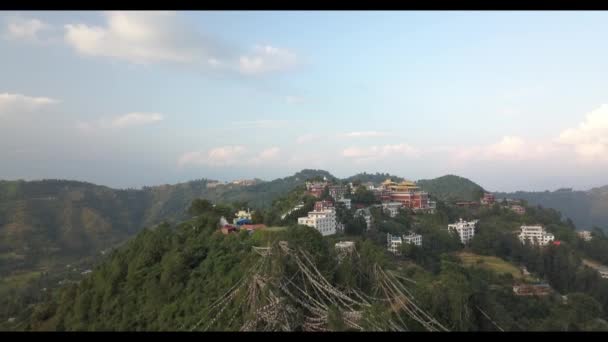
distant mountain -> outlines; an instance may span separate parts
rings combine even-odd
[[[520,191],[511,193],[495,193],[497,198],[512,198],[525,200],[531,205],[539,205],[544,207],[556,209],[562,213],[565,218],[569,218],[574,222],[578,229],[589,229],[595,226],[606,229],[608,228],[608,186],[604,186],[586,191],[574,191],[568,188],[563,188],[555,191],[533,192]]]
[[[479,185],[466,178],[453,175],[446,175],[434,179],[417,181],[417,183],[421,188],[440,200],[449,201],[468,201],[479,200],[483,195],[484,189]]]

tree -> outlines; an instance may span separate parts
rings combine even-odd
[[[191,215],[196,216],[208,211],[212,208],[212,204],[210,201],[203,199],[197,199],[193,200],[187,212]]]

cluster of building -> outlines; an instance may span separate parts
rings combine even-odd
[[[578,236],[585,241],[591,241],[592,239],[592,235],[591,231],[581,231],[577,232]]]
[[[233,224],[229,224],[227,220],[223,217],[221,217],[220,222],[220,231],[225,235],[243,230],[250,232],[267,227],[263,224],[252,224],[252,212],[248,210],[239,210],[235,215],[233,219]]]
[[[475,227],[478,221],[478,220],[469,221],[465,221],[461,219],[457,222],[452,224],[448,224],[448,231],[452,231],[457,233],[462,243],[465,244],[469,243],[473,239],[475,232]]]
[[[329,184],[326,180],[322,181],[308,181],[305,183],[307,194],[309,194],[317,198],[321,197],[325,189]]]
[[[418,246],[422,246],[422,237],[420,234],[416,234],[412,232],[408,233],[410,234],[400,236],[394,235],[387,233],[387,250],[392,253],[396,255],[400,255],[400,249],[403,243],[412,244]]]
[[[313,228],[319,231],[324,236],[335,234],[341,227],[337,220],[335,208],[331,201],[316,201],[313,211],[310,211],[307,216],[298,218],[298,225],[305,225]]]
[[[395,182],[390,179],[386,179],[379,187],[372,190],[379,201],[383,203],[391,202],[394,203],[399,203],[404,207],[417,211],[419,210],[432,211],[436,208],[436,204],[434,201],[430,201],[428,193],[423,191],[413,182],[405,180],[399,183]]]
[[[495,201],[495,197],[493,194],[489,193],[484,193],[483,197],[480,200],[481,205],[490,206],[494,205]]]
[[[535,245],[545,246],[554,241],[555,238],[553,234],[549,233],[540,225],[533,225],[531,226],[523,225],[519,228],[521,229],[519,236],[520,241],[525,244],[528,243]]]

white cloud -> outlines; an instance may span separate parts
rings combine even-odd
[[[274,159],[278,157],[280,152],[280,148],[276,147],[272,147],[267,149],[266,149],[261,152],[258,157],[262,160],[269,160]]]
[[[238,163],[240,159],[246,151],[245,147],[238,145],[234,146],[225,146],[213,148],[206,152],[196,151],[186,153],[181,156],[178,161],[178,165],[181,167],[188,165],[199,165],[222,166],[229,166]]]
[[[216,43],[181,24],[179,19],[174,12],[151,12],[107,12],[103,14],[106,20],[105,26],[92,26],[85,24],[68,24],[64,26],[65,30],[64,38],[67,44],[83,55],[110,57],[124,59],[134,63],[143,64],[159,62],[171,62],[182,63],[203,62],[215,67],[219,65],[218,47]]]
[[[40,35],[43,32],[47,31],[52,28],[50,25],[38,19],[32,18],[25,18],[17,16],[13,17],[10,17],[7,21],[6,31],[4,33],[4,38],[12,40],[21,40],[35,42],[42,42]]]
[[[270,72],[287,70],[292,68],[297,65],[298,61],[296,54],[286,49],[279,48],[268,45],[263,46],[259,45],[256,45],[250,54],[241,56],[239,60],[239,69],[241,73],[251,75]]]
[[[403,144],[388,145],[365,147],[350,147],[343,150],[342,154],[344,157],[352,159],[358,162],[373,161],[389,158],[416,158],[420,156],[421,152],[418,148],[402,143]]]
[[[127,127],[147,125],[157,123],[164,120],[164,115],[160,113],[133,112],[118,116],[109,119],[107,118],[102,119],[92,122],[81,122],[76,125],[82,131],[89,131],[99,129],[122,129]]]
[[[584,159],[608,159],[608,104],[604,104],[587,114],[584,121],[579,124],[577,128],[570,128],[562,131],[557,140],[558,143],[573,147],[578,156]]]
[[[175,12],[103,12],[106,23],[100,27],[81,23],[65,24],[64,41],[79,53],[88,56],[117,58],[137,64],[146,64],[164,62],[193,65],[218,71],[235,72],[247,75],[257,75],[263,73],[286,70],[294,66],[297,62],[296,54],[288,50],[267,45],[263,46],[256,45],[250,53],[239,53],[216,39],[200,33],[193,27],[186,25],[184,20]]]
[[[111,122],[111,126],[118,128],[122,128],[130,126],[144,125],[153,123],[161,121],[164,119],[164,115],[159,113],[147,113],[133,112],[135,113],[130,113],[114,118]]]
[[[391,136],[392,134],[388,132],[374,131],[356,131],[352,132],[346,133],[339,135],[342,137],[348,137],[357,138],[362,137],[360,138],[373,137],[382,137]]]
[[[20,94],[0,93],[0,117],[8,115],[18,115],[25,112],[30,112],[38,110],[49,105],[59,103],[58,100],[46,97],[32,97]]]

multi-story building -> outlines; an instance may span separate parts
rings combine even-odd
[[[410,234],[406,235],[403,236],[403,240],[404,242],[409,244],[413,244],[417,246],[421,246],[422,244],[422,237],[420,234],[416,234],[412,232]]]
[[[237,225],[246,224],[251,224],[252,222],[252,212],[243,210],[239,210],[235,215],[235,217],[233,220],[233,224]]]
[[[338,185],[328,186],[329,194],[330,196],[336,200],[343,197],[346,194],[347,190],[346,186]]]
[[[591,231],[581,231],[577,232],[578,236],[585,241],[589,241],[592,240],[592,236]]]
[[[477,220],[471,221],[464,221],[460,218],[459,221],[453,224],[448,224],[448,230],[457,232],[459,236],[462,243],[467,244],[474,237],[475,231],[475,226],[478,221]]]
[[[421,245],[421,235],[413,233],[406,235],[401,236],[393,235],[387,232],[387,250],[392,253],[396,255],[400,255],[400,248],[404,242],[409,244],[413,244],[419,246]]]
[[[308,193],[315,197],[320,198],[323,193],[325,189],[325,187],[329,184],[325,181],[323,182],[306,182],[306,188]]]
[[[302,217],[298,218],[298,224],[308,226],[314,228],[320,232],[323,236],[335,234],[338,226],[336,218],[335,209],[333,206],[327,206],[327,201],[318,201],[315,205],[315,210],[309,212],[307,217]]]
[[[368,208],[360,208],[362,209],[357,209],[354,214],[354,217],[357,217],[362,216],[366,222],[367,230],[370,230],[372,225],[372,217],[371,213]]]
[[[336,201],[338,203],[342,203],[345,207],[347,209],[351,209],[351,199],[345,198],[341,198]]]
[[[520,215],[526,214],[525,213],[526,211],[524,207],[520,205],[511,205],[510,207],[510,211],[511,210]]]
[[[388,179],[382,183],[379,191],[378,191],[376,196],[382,201],[400,202],[405,207],[415,210],[425,210],[432,209],[429,199],[428,193],[421,191],[419,187],[413,182],[405,180],[399,183],[393,181]]]
[[[399,211],[403,206],[404,205],[400,202],[384,202],[386,203],[382,203],[382,205],[383,211],[391,217],[395,217],[398,215]]]
[[[536,225],[530,226],[523,225],[520,227],[521,231],[519,235],[519,238],[522,243],[526,243],[529,242],[534,245],[538,244],[539,245],[544,246],[548,244],[554,240],[554,235],[546,232],[544,228],[540,225]]]
[[[328,209],[333,209],[334,207],[332,202],[327,200],[322,200],[324,201],[316,201],[314,205],[314,211],[322,211]]]
[[[484,193],[484,195],[481,199],[481,204],[484,205],[493,205],[495,202],[495,197],[493,194],[489,193]]]

